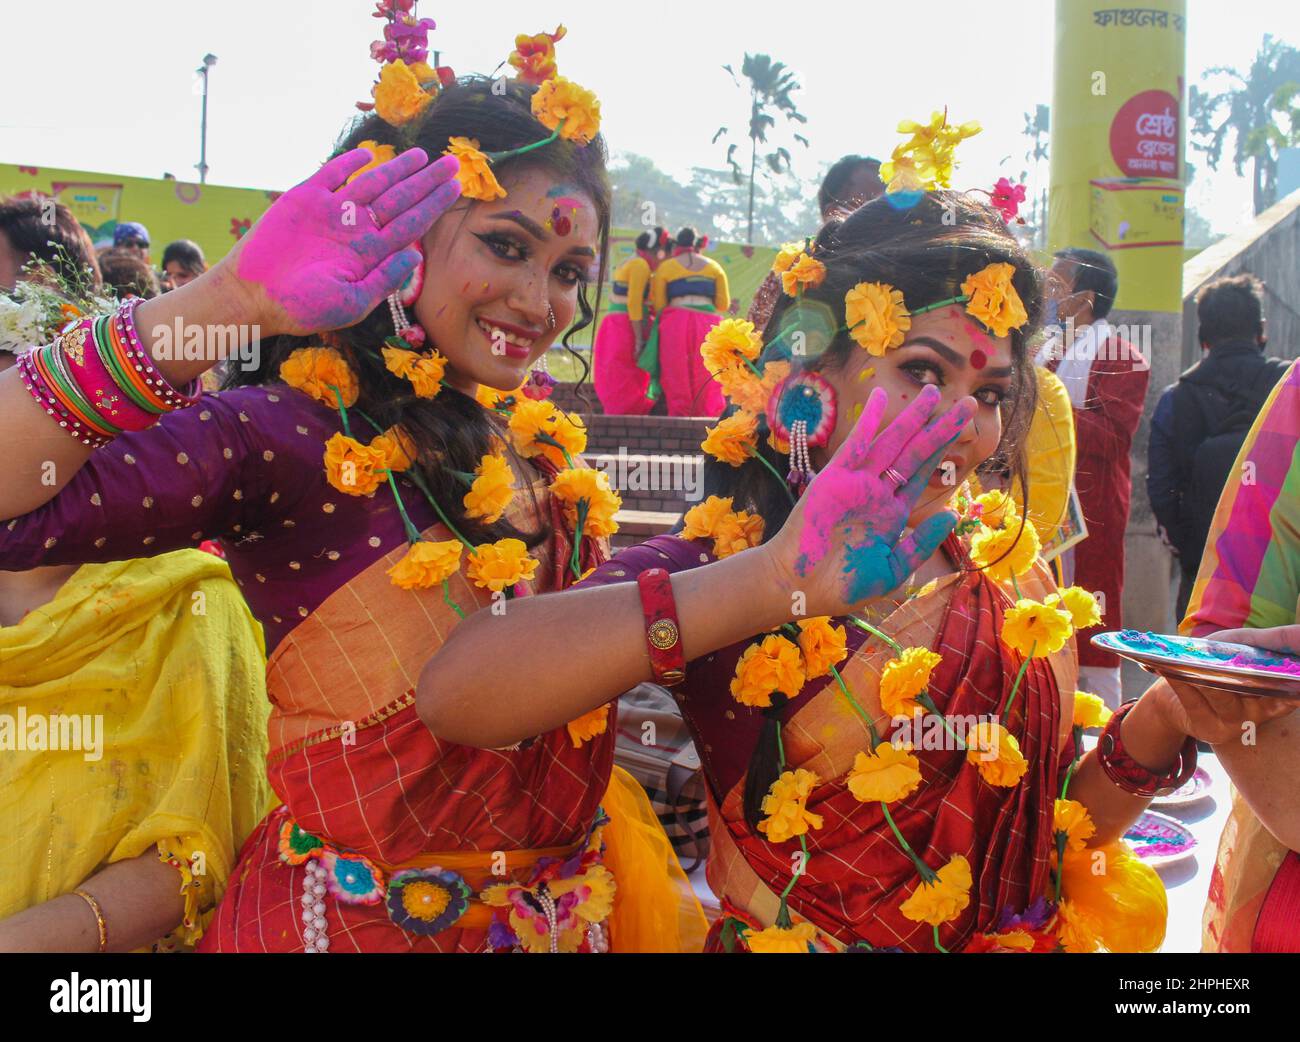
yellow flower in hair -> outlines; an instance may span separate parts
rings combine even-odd
[[[586,146],[600,131],[600,103],[593,93],[564,77],[557,75],[546,80],[533,95],[530,106],[533,114],[548,130],[555,131],[558,127],[560,138]]]
[[[956,855],[937,871],[938,879],[933,883],[920,883],[912,895],[904,901],[900,907],[902,914],[910,920],[938,926],[957,918],[969,904],[972,878],[968,861],[963,855]]]
[[[744,511],[725,514],[715,529],[713,552],[714,556],[721,559],[761,544],[765,525],[764,520],[761,516]]]
[[[371,496],[380,485],[388,481],[385,469],[387,462],[386,452],[371,445],[364,445],[355,440],[340,433],[334,433],[325,444],[324,460],[327,482],[338,491],[355,496]]]
[[[714,427],[706,428],[706,437],[701,444],[702,450],[722,462],[737,468],[751,459],[757,450],[757,438],[758,416],[741,410],[721,420]]]
[[[1165,887],[1153,868],[1139,859],[1125,843],[1118,841],[1101,846],[1066,852],[1062,868],[1062,892],[1074,914],[1067,916],[1076,929],[1082,928],[1093,934],[1099,944],[1110,952],[1145,953],[1156,951],[1164,941],[1167,922],[1167,896]]]
[[[621,498],[610,487],[607,473],[583,466],[562,470],[551,483],[550,492],[563,503],[566,520],[576,529],[579,501],[585,501],[587,505],[582,529],[584,536],[607,537],[617,532],[619,526],[613,518],[621,507]]]
[[[684,516],[684,526],[680,534],[681,538],[690,540],[712,538],[723,517],[732,512],[733,502],[732,497],[720,497],[711,495],[703,502],[687,510]]]
[[[901,345],[911,325],[911,317],[905,305],[902,292],[887,284],[861,282],[847,292],[845,298],[846,323],[851,337],[873,356],[883,356],[886,351]]]
[[[739,659],[730,686],[731,695],[743,705],[758,708],[770,708],[772,694],[779,691],[790,697],[796,695],[805,683],[804,665],[798,646],[783,636],[774,634],[766,636],[761,642],[749,646]]]
[[[609,706],[603,705],[566,724],[567,731],[575,749],[580,747],[588,741],[606,732],[608,724]]]
[[[824,263],[803,253],[791,267],[782,274],[782,284],[785,294],[789,296],[797,296],[801,291],[818,287],[825,280],[826,270]]]
[[[1071,586],[1057,593],[1052,594],[1045,598],[1045,603],[1066,610],[1070,615],[1075,629],[1085,629],[1099,624],[1102,620],[1100,609],[1097,601],[1093,594],[1078,586]]]
[[[845,626],[832,626],[829,616],[798,620],[798,644],[804,656],[806,679],[815,679],[829,674],[832,667],[836,666],[847,657]]]
[[[369,447],[384,454],[386,468],[398,472],[405,471],[412,466],[418,455],[418,450],[409,435],[399,427],[393,426],[374,438]]]
[[[386,367],[393,374],[410,382],[417,397],[431,399],[439,394],[447,359],[435,350],[424,354],[384,345],[382,352]]]
[[[1069,614],[1064,610],[1022,597],[1012,608],[1005,612],[1001,635],[1002,642],[1021,655],[1039,658],[1049,656],[1062,648],[1073,632]]]
[[[982,527],[971,537],[970,554],[972,562],[994,581],[1006,582],[1029,571],[1037,558],[1041,548],[1037,532],[1033,525],[1012,515],[1005,527],[996,528]]]
[[[1084,728],[1097,728],[1104,727],[1110,720],[1112,713],[1101,698],[1093,694],[1081,691],[1075,691],[1072,726]]]
[[[515,49],[508,58],[509,64],[517,70],[519,79],[525,83],[540,84],[556,75],[555,44],[566,35],[566,28],[560,24],[554,33],[520,34],[515,37]]]
[[[421,82],[414,71],[399,59],[381,66],[379,82],[372,89],[375,111],[383,120],[393,126],[402,126],[419,116],[434,98],[421,87]]]
[[[461,195],[466,198],[483,201],[490,201],[506,197],[507,193],[497,180],[491,168],[487,156],[479,150],[479,140],[460,136],[454,136],[449,139],[449,146],[442,154],[455,156],[460,163],[456,177],[461,186]]]
[[[893,190],[898,190],[892,183],[896,178],[906,181],[901,187],[929,190],[949,187],[955,163],[954,156],[955,147],[963,140],[981,132],[980,124],[973,121],[958,125],[948,124],[946,111],[933,112],[929,124],[921,124],[911,120],[902,120],[897,127],[899,133],[911,135],[910,139],[895,148],[889,161],[881,165],[880,179]]]
[[[1096,829],[1085,806],[1077,801],[1057,798],[1054,803],[1053,826],[1054,833],[1066,833],[1066,847],[1067,851],[1079,851],[1084,849],[1087,840],[1095,834]]]
[[[1004,262],[991,264],[964,280],[961,286],[962,293],[971,297],[966,306],[966,311],[985,325],[995,336],[1002,337],[1007,335],[1010,330],[1018,329],[1027,321],[1028,316],[1020,297],[1012,281],[1015,273],[1014,265]]]
[[[745,943],[751,953],[799,954],[809,952],[809,947],[816,939],[816,929],[811,923],[801,922],[785,928],[774,925],[760,931],[750,931],[744,936]]]
[[[338,408],[339,399],[332,388],[338,388],[345,408],[354,405],[359,393],[359,386],[355,376],[338,351],[325,347],[298,348],[280,365],[279,376],[284,383],[333,408]]]
[[[880,678],[879,697],[882,707],[889,716],[913,716],[919,708],[916,699],[927,687],[933,670],[942,660],[942,656],[923,647],[910,647],[886,664]]]
[[[799,259],[804,253],[806,246],[805,242],[790,242],[784,244],[777,253],[771,269],[773,273],[781,274],[787,272]]]
[[[788,376],[791,370],[791,363],[774,359],[761,367],[761,379],[744,366],[731,366],[713,374],[720,385],[724,396],[739,407],[750,413],[761,414],[765,412],[775,387]]]
[[[762,802],[762,812],[767,816],[757,824],[758,830],[764,833],[770,843],[780,843],[805,834],[811,829],[820,829],[823,825],[823,816],[807,811],[806,802],[820,780],[814,772],[800,768],[793,771],[784,771],[773,784]]]
[[[371,154],[371,161],[348,177],[347,184],[351,182],[370,170],[395,158],[395,150],[393,146],[385,144],[380,144],[373,140],[367,140],[358,144],[358,148],[364,149]]]
[[[980,519],[987,528],[1005,527],[1019,517],[1018,507],[1013,497],[1004,491],[992,490],[975,497],[975,501],[981,508]]]
[[[492,411],[511,410],[522,396],[523,384],[513,390],[505,391],[479,384],[475,393],[476,401],[486,409]]]
[[[982,778],[991,785],[1009,787],[1016,785],[1028,770],[1028,762],[1021,752],[1015,737],[994,721],[982,720],[966,732],[965,740],[967,761],[976,766]]]
[[[421,540],[411,545],[403,558],[387,571],[394,585],[407,590],[433,587],[455,575],[459,569],[463,545],[455,539],[446,541],[433,541]]]
[[[528,556],[526,544],[520,539],[506,538],[491,544],[481,544],[470,553],[467,565],[467,575],[478,587],[499,592],[520,582],[532,580],[539,562]]]
[[[910,745],[896,746],[887,741],[881,743],[871,752],[860,752],[856,754],[853,767],[847,777],[847,785],[854,797],[861,802],[894,802],[908,796],[920,786],[922,779],[919,762],[912,753]]]
[[[486,524],[493,524],[501,518],[513,497],[513,473],[508,461],[501,455],[482,455],[480,463],[475,469],[475,478],[462,500],[468,517],[480,519]]]
[[[536,400],[522,397],[515,404],[514,412],[509,421],[509,429],[513,446],[518,454],[526,458],[544,456],[558,467],[569,466],[569,461],[565,459],[565,451],[573,458],[586,449],[586,432],[577,414],[565,414],[549,400]]]
[[[762,350],[761,338],[752,323],[743,319],[728,318],[717,323],[705,336],[700,349],[702,358],[707,370],[714,375],[737,366],[753,376],[752,372],[742,359],[755,362]]]

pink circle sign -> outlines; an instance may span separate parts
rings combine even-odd
[[[1109,138],[1112,156],[1123,177],[1177,177],[1179,168],[1180,118],[1178,99],[1163,90],[1148,90],[1135,95],[1122,105],[1112,121]]]

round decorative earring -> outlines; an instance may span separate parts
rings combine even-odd
[[[802,494],[814,475],[809,449],[826,445],[834,428],[837,412],[837,396],[831,384],[816,371],[805,370],[791,375],[776,386],[769,399],[766,411],[769,426],[776,439],[789,445],[790,469],[786,479],[796,496]]]

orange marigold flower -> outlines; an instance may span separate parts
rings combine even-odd
[[[883,356],[887,350],[901,346],[911,325],[910,314],[904,303],[903,293],[888,284],[861,282],[845,294],[846,323],[851,337],[872,356]]]
[[[1017,784],[1028,770],[1028,762],[1021,752],[1015,737],[994,721],[981,720],[965,735],[966,759],[976,766],[982,778],[990,784],[1002,787],[1010,787]]]
[[[823,825],[823,816],[807,811],[806,802],[820,780],[814,772],[800,768],[793,771],[785,771],[771,786],[769,792],[762,801],[762,810],[766,817],[758,823],[758,829],[765,834],[769,842],[780,843],[805,834],[811,829],[820,829]]]
[[[804,253],[798,259],[789,269],[782,273],[782,284],[785,295],[796,296],[802,291],[819,287],[825,278],[826,269],[824,264]]]
[[[284,383],[333,408],[338,408],[339,399],[332,388],[338,388],[345,408],[354,405],[359,393],[359,386],[354,374],[337,350],[326,347],[309,347],[295,350],[281,365],[279,375]]]
[[[966,311],[985,325],[995,336],[1002,337],[1007,335],[1011,329],[1019,329],[1028,319],[1025,307],[1012,281],[1016,269],[1009,262],[993,263],[964,280],[961,287],[962,293],[971,297],[966,306]]]
[[[927,687],[933,670],[943,659],[940,655],[922,647],[909,647],[888,662],[882,672],[879,687],[879,697],[882,707],[889,716],[913,716],[919,708],[916,699]]]
[[[410,546],[403,558],[386,571],[394,585],[406,590],[427,588],[440,584],[458,572],[463,547],[459,540],[437,541],[420,540]]]
[[[507,193],[497,180],[486,155],[480,151],[478,140],[460,136],[449,137],[449,146],[442,154],[455,156],[460,161],[456,179],[460,182],[462,197],[483,201],[491,201],[506,197]]]
[[[771,705],[771,694],[779,691],[792,698],[803,687],[805,680],[803,660],[798,647],[784,636],[774,634],[766,636],[760,643],[749,645],[738,661],[730,686],[731,695],[743,705],[765,709]]]
[[[881,743],[871,752],[856,753],[854,764],[847,778],[848,787],[856,799],[862,802],[893,802],[908,796],[920,786],[922,778],[918,759],[912,754],[911,745],[896,746],[887,741]]]
[[[754,377],[754,375],[744,361],[755,362],[762,350],[762,340],[754,325],[745,319],[728,318],[720,321],[707,332],[700,348],[701,356],[707,370],[716,377],[722,371],[737,367]]]
[[[741,410],[721,420],[714,427],[706,428],[706,437],[701,444],[702,450],[722,462],[738,467],[748,461],[756,453],[758,420],[757,415]]]
[[[1040,553],[1041,546],[1037,532],[1033,525],[1015,516],[1009,516],[1007,526],[998,528],[981,527],[971,538],[970,555],[972,562],[995,581],[1006,582],[1029,571]]]
[[[771,269],[773,273],[782,274],[788,271],[799,259],[804,253],[806,246],[804,241],[783,243],[775,258]]]
[[[720,559],[759,545],[762,541],[764,529],[764,519],[759,515],[743,511],[726,514],[719,522],[714,534],[713,555]]]
[[[410,382],[417,397],[431,399],[437,396],[441,389],[441,383],[448,360],[435,350],[423,354],[408,350],[384,346],[382,352],[386,367],[393,374]]]
[[[621,498],[610,488],[608,474],[585,467],[565,469],[558,474],[550,486],[551,493],[563,503],[566,520],[576,529],[579,501],[587,504],[582,527],[583,535],[606,538],[618,531],[618,524],[613,518],[621,507]]]
[[[798,642],[804,657],[806,678],[813,679],[829,674],[832,667],[836,666],[847,657],[846,636],[845,626],[833,626],[829,617],[817,617],[798,620],[799,635]]]
[[[566,728],[575,749],[580,747],[586,742],[606,732],[608,724],[609,706],[603,705],[584,714],[575,720],[567,723]]]
[[[332,487],[347,494],[357,496],[368,496],[388,480],[385,471],[388,453],[371,445],[364,445],[355,440],[340,433],[334,433],[326,442],[324,460],[327,480]]]
[[[1099,624],[1102,620],[1099,604],[1093,594],[1078,586],[1071,586],[1057,593],[1052,594],[1045,598],[1044,603],[1065,610],[1070,614],[1073,626],[1077,629],[1085,629]]]
[[[910,920],[938,926],[957,918],[969,904],[972,878],[968,861],[963,855],[955,855],[937,873],[938,879],[933,883],[920,883],[914,892],[900,907],[902,914]]]
[[[476,390],[476,401],[486,409],[492,411],[511,410],[522,396],[523,384],[513,390],[507,391],[500,390],[480,384]]]
[[[372,90],[375,112],[386,122],[393,126],[401,126],[410,122],[420,115],[432,100],[433,96],[424,90],[415,72],[403,60],[399,59],[381,66],[379,82],[375,84]]]
[[[479,466],[475,470],[476,477],[462,499],[468,517],[482,519],[485,524],[493,524],[501,518],[513,497],[512,481],[514,476],[508,461],[503,456],[487,454],[482,456]]]
[[[1085,806],[1077,801],[1057,798],[1054,803],[1053,826],[1054,833],[1066,833],[1066,849],[1070,851],[1079,851],[1084,849],[1087,840],[1095,834],[1096,829]]]
[[[816,929],[811,923],[801,922],[785,928],[774,925],[763,930],[747,932],[744,938],[746,945],[751,953],[771,953],[784,954],[807,953],[816,936]]]
[[[711,539],[723,517],[732,512],[733,501],[731,497],[720,497],[711,495],[705,501],[686,511],[684,518],[684,526],[680,534],[683,539]]]
[[[467,575],[478,587],[499,592],[520,582],[532,580],[539,562],[528,556],[526,544],[521,540],[507,537],[490,544],[481,544],[470,553],[467,565]]]
[[[1100,697],[1083,691],[1075,691],[1073,711],[1072,726],[1084,728],[1095,728],[1104,727],[1110,720],[1112,713]]]
[[[1165,938],[1167,919],[1167,896],[1165,886],[1153,868],[1138,858],[1125,843],[1117,841],[1099,846],[1065,853],[1062,870],[1062,905],[1068,904],[1073,914],[1065,916],[1070,926],[1082,933],[1090,933],[1101,946],[1110,952],[1144,953],[1157,951]],[[1071,951],[1065,932],[1058,931],[1058,935]],[[1084,936],[1078,943],[1087,944]]]
[[[365,173],[395,158],[396,153],[393,146],[379,143],[373,140],[367,140],[358,144],[358,148],[364,149],[371,154],[371,161],[350,175],[346,181],[350,183]]]
[[[536,400],[524,397],[517,401],[509,423],[511,439],[517,453],[528,459],[542,454],[560,468],[569,466],[565,451],[572,459],[585,450],[587,435],[577,414],[567,414],[560,410],[548,399]]]
[[[531,109],[535,117],[550,131],[558,130],[561,138],[586,146],[600,131],[600,103],[594,94],[562,76],[556,75],[546,80],[532,96]]]
[[[714,373],[714,377],[720,385],[723,393],[729,400],[745,411],[756,414],[765,413],[774,388],[790,374],[791,362],[772,360],[763,365],[761,379],[753,374],[746,366],[734,365]]]
[[[412,466],[419,454],[414,442],[406,432],[397,426],[392,426],[373,439],[370,444],[371,448],[384,454],[386,468],[398,472],[405,471]]]

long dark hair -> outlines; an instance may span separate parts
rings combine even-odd
[[[1010,334],[1014,373],[1011,392],[1002,407],[1003,429],[1000,444],[982,469],[1005,472],[1023,488],[1027,515],[1029,490],[1024,446],[1036,402],[1036,382],[1028,346],[1041,312],[1042,273],[1011,234],[998,211],[963,194],[947,191],[926,193],[914,207],[901,207],[886,196],[861,206],[844,219],[832,219],[820,231],[812,254],[826,265],[825,281],[798,300],[782,295],[764,329],[764,360],[787,359],[797,368],[834,371],[844,366],[859,348],[843,328],[845,324],[844,295],[859,282],[886,282],[902,292],[911,311],[961,294],[961,282],[991,263],[1010,263],[1015,270],[1012,281],[1028,312],[1028,322]],[[736,468],[708,457],[704,468],[704,493],[733,498],[734,508],[758,512],[765,520],[764,540],[773,536],[783,525],[792,507],[786,491],[769,469],[755,459]],[[752,756],[745,787],[745,813],[752,827],[762,818],[761,800],[779,773],[775,725],[783,699],[776,699]],[[758,450],[777,473],[786,474],[790,460],[769,446],[766,419],[760,418]],[[792,350],[797,334],[803,332],[808,352],[801,356]]]
[[[462,500],[467,485],[455,472],[472,472],[502,433],[501,420],[468,396],[445,386],[435,399],[416,398],[409,383],[386,370],[381,351],[385,339],[395,332],[389,307],[384,301],[357,325],[327,335],[326,341],[345,356],[359,380],[358,406],[385,428],[399,424],[417,449],[417,466],[434,498],[466,537],[475,543],[513,536],[536,546],[549,533],[545,524],[531,532],[520,532],[504,518],[490,526],[465,516]],[[442,153],[452,135],[477,139],[482,152],[508,151],[543,139],[549,133],[531,114],[530,100],[537,87],[512,80],[467,77],[444,89],[418,120],[398,129],[373,114],[358,118],[336,147],[335,156],[368,141],[393,146],[398,153],[410,147],[422,147],[432,159]],[[607,150],[600,135],[583,147],[561,140],[493,165],[499,179],[509,172],[536,166],[555,172],[590,196],[599,218],[599,285],[607,265],[611,196],[606,170]],[[264,344],[258,367],[250,371],[231,368],[225,386],[258,385],[277,380],[280,365],[294,350],[323,338],[277,337]],[[595,320],[585,279],[578,292],[579,318],[562,336],[562,346],[582,361],[585,381],[587,364],[572,347],[572,338]]]

